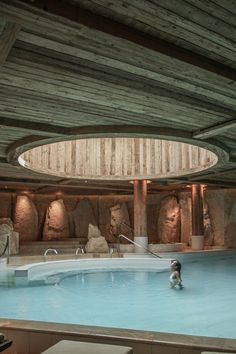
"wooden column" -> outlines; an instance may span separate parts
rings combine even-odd
[[[193,184],[191,192],[192,192],[191,196],[192,212],[192,248],[197,250],[198,249],[202,249],[204,245],[204,233],[203,212],[203,186],[198,184]],[[195,243],[196,240],[196,245]]]
[[[138,253],[145,253],[145,249],[143,249],[148,247],[147,226],[147,209],[146,205],[147,197],[147,180],[135,180],[134,183],[134,241],[142,246],[143,248],[136,246],[135,247],[135,252]]]

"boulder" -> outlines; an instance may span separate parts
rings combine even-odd
[[[43,235],[43,239],[46,240],[57,240],[67,238],[69,237],[69,225],[67,212],[64,203],[62,199],[59,199],[52,202],[47,210],[46,218],[44,226]]]
[[[11,219],[9,218],[0,218],[0,225],[4,224],[9,226],[12,231],[13,231],[13,223]]]
[[[19,253],[19,233],[12,230],[12,225],[6,224],[0,224],[0,255],[3,253],[6,248],[8,236],[9,238],[9,253],[10,255],[14,255]]]
[[[20,238],[20,242],[25,241],[36,241],[38,236],[38,213],[34,203],[28,196],[24,195],[19,195],[17,198],[15,210],[14,221],[14,230],[18,232],[19,232]]]
[[[73,217],[75,228],[75,237],[76,237],[87,240],[88,239],[89,229],[89,225],[97,226],[97,222],[94,213],[93,208],[89,200],[87,199],[82,199],[77,205],[73,212]]]
[[[105,237],[101,236],[97,237],[94,237],[90,238],[85,247],[86,253],[108,253],[109,251],[109,247],[106,240],[105,241]]]
[[[174,196],[167,196],[162,200],[159,214],[158,223],[158,233],[160,241],[160,243],[175,243],[179,242],[180,232],[180,207],[176,197]]]
[[[132,233],[132,229],[130,225],[130,219],[128,211],[127,205],[124,201],[123,203],[114,205],[114,206],[110,208],[111,216],[111,222],[110,220],[111,227],[111,231],[114,236],[118,236],[119,234],[123,234],[127,237],[132,239],[133,237]],[[123,239],[122,242],[124,242]]]
[[[101,236],[101,233],[98,227],[98,226],[90,224],[89,223],[88,230],[88,239],[99,237]]]

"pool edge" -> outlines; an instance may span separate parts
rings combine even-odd
[[[176,349],[181,354],[186,352],[186,350],[192,349],[196,354],[206,350],[215,351],[224,351],[236,353],[236,339],[218,338],[167,333],[125,329],[91,326],[46,322],[0,318],[0,331],[7,333],[8,338],[12,340],[17,346],[17,341],[21,336],[21,342],[24,338],[25,342],[29,341],[33,334],[40,334],[43,342],[45,336],[45,344],[50,342],[50,346],[58,341],[64,339],[68,339],[97,342],[118,344],[122,345],[127,344],[136,348],[134,352],[139,353],[138,347],[145,345],[150,347],[150,353],[155,353],[155,348],[166,347],[169,354],[176,353]],[[24,354],[37,353],[33,350],[28,352],[25,348]],[[20,332],[20,336],[15,338],[16,332]]]

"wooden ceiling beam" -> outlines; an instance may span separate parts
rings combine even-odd
[[[234,127],[236,127],[236,120],[234,117],[234,119],[218,124],[210,126],[207,128],[194,132],[192,136],[193,138],[202,139],[206,139],[213,136],[219,135],[225,131],[230,129]]]
[[[207,174],[197,176],[189,177],[191,181],[204,179],[209,178],[218,178],[218,176],[227,175],[227,174],[236,173],[236,169],[235,167],[233,168],[226,170],[228,169],[226,169],[222,171],[222,170],[218,172],[217,171],[209,173],[205,173]]]
[[[61,189],[77,189],[77,188],[81,189],[94,190],[117,191],[129,192],[133,191],[132,185],[122,186],[118,184],[113,186],[106,184],[101,185],[97,184],[95,180],[93,184],[82,182],[76,183],[69,185],[68,184],[62,185],[57,182],[39,181],[35,181],[24,179],[25,180],[15,179],[7,179],[1,178],[0,183],[0,188],[4,188],[9,185],[11,188],[15,187],[22,187],[22,191],[28,188],[33,189],[32,192],[36,193],[45,189],[54,187],[58,189],[58,191]]]
[[[0,34],[0,66],[4,65],[10,51],[14,44],[17,37],[18,32],[20,31],[21,27],[20,25],[12,22],[8,22],[2,23],[4,20],[0,17],[0,21],[3,26],[3,30]]]
[[[65,0],[56,1],[54,0],[20,0],[21,2],[26,3],[52,14],[60,16],[85,26],[105,33],[131,42],[160,53],[187,63],[232,80],[236,80],[236,70],[209,58],[186,49],[161,39],[140,31],[127,25],[121,23],[98,14],[95,14],[90,11],[80,7],[74,3],[70,3]]]
[[[79,135],[100,137],[99,136],[105,137],[108,136],[113,136],[117,134],[121,136],[129,136],[136,137],[134,136],[147,137],[154,137],[159,138],[164,136],[169,137],[178,137],[182,139],[191,139],[191,133],[183,130],[178,129],[174,129],[170,127],[158,127],[147,125],[121,124],[117,125],[99,125],[76,127],[69,128],[66,130],[68,135],[73,136]]]
[[[152,135],[159,136],[172,136],[184,138],[188,139],[191,138],[191,133],[178,129],[174,129],[167,127],[157,128],[153,126],[133,125],[129,124],[123,125],[104,125],[96,126],[98,125],[88,126],[62,127],[44,123],[30,122],[30,121],[7,118],[0,116],[0,127],[7,127],[29,131],[33,133],[40,133],[41,136],[57,137],[74,136],[80,135],[89,136],[108,136],[112,134],[129,135],[136,135],[136,134],[144,136]]]
[[[57,126],[48,124],[40,123],[33,122],[15,119],[2,117],[0,115],[0,127],[8,127],[16,129],[20,129],[32,132],[36,132],[46,136],[53,137],[55,137],[67,135],[67,131],[66,128],[64,128]]]

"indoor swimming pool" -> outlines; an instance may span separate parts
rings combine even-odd
[[[104,327],[123,328],[172,333],[224,338],[231,338],[236,339],[236,311],[235,302],[236,284],[235,280],[236,256],[223,256],[209,260],[206,258],[182,263],[182,274],[184,289],[169,289],[169,272],[166,268],[162,271],[134,270],[127,269],[124,271],[120,269],[102,270],[84,270],[76,274],[64,273],[59,276],[54,284],[27,286],[1,285],[0,290],[1,318],[20,319],[87,325]]]

